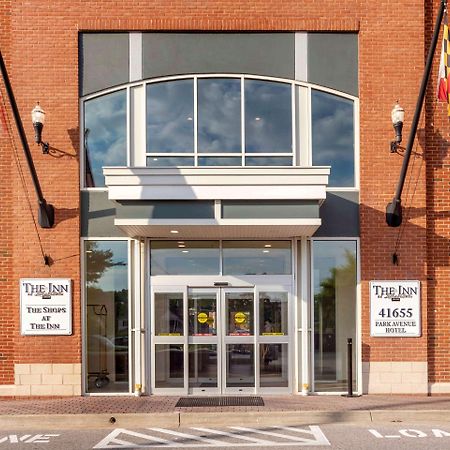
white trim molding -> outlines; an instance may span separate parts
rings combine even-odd
[[[156,168],[134,167],[103,167],[109,200],[266,200],[316,200],[322,203],[326,197],[326,189],[330,172],[330,167],[316,167],[251,168],[242,167],[232,168]]]
[[[311,236],[321,225],[321,218],[308,218],[306,219],[115,219],[114,224],[120,228],[127,236],[135,238],[146,237],[161,239],[173,239],[175,235],[177,239],[289,239],[295,236]]]

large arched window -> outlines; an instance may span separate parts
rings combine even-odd
[[[356,188],[355,159],[356,134],[355,125],[357,98],[320,87],[288,80],[232,75],[194,75],[145,81],[108,92],[87,97],[82,100],[84,120],[84,173],[85,187],[104,187],[102,166],[193,167],[238,167],[331,165],[330,187]]]

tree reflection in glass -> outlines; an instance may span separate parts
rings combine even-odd
[[[85,248],[87,324],[87,392],[129,392],[128,361],[128,273],[127,241],[85,241]]]
[[[351,337],[355,343],[356,329],[356,241],[314,241],[314,357],[315,391],[344,391],[346,387],[347,373],[347,339]]]

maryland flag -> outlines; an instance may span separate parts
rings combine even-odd
[[[448,115],[450,116],[449,80],[450,70],[450,46],[449,35],[448,20],[447,11],[445,11],[444,16],[444,26],[442,48],[439,70],[438,81],[438,89],[437,96],[439,100],[447,102],[448,106]]]

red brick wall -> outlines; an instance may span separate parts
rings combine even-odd
[[[11,142],[9,134],[8,118],[5,108],[8,103],[3,83],[0,83],[0,171],[1,175],[0,190],[0,292],[2,292],[1,308],[5,313],[0,316],[0,384],[8,384],[13,382],[12,370],[14,353],[13,340],[16,330],[15,318],[6,311],[12,312],[15,307],[13,302],[15,298],[13,292],[14,286],[12,268],[13,242],[12,235],[12,213],[13,195],[11,174],[13,158],[11,158]],[[6,63],[10,62],[10,16],[11,0],[5,1],[1,0],[0,5],[0,49]]]
[[[428,306],[429,340],[428,344],[429,364],[429,376],[431,382],[450,382],[450,301],[450,243],[450,156],[449,151],[450,123],[445,103],[437,103],[436,98],[436,85],[441,47],[441,40],[439,40],[430,84],[428,90],[428,96],[426,104],[426,161],[427,183],[427,242],[428,268],[427,272],[429,297]],[[434,25],[434,20],[440,2],[426,3],[427,20],[426,25],[427,35],[431,36]]]
[[[424,64],[424,1],[382,2],[347,0],[313,2],[309,0],[251,0],[244,2],[236,0],[161,0],[117,2],[99,1],[61,1],[15,0],[12,4],[10,69],[19,105],[28,135],[33,137],[29,114],[37,99],[48,113],[44,136],[60,152],[60,157],[42,156],[38,147],[31,146],[45,196],[56,208],[57,226],[51,230],[39,230],[42,246],[55,262],[50,268],[44,266],[34,225],[16,169],[12,171],[14,218],[13,239],[15,243],[12,289],[14,305],[9,316],[18,320],[18,278],[23,277],[71,277],[74,281],[74,315],[75,333],[73,337],[14,337],[15,362],[78,362],[80,358],[79,225],[78,119],[77,36],[78,30],[242,30],[359,31],[361,186],[361,255],[363,338],[364,361],[427,360],[427,318],[427,279],[433,269],[436,280],[432,285],[432,293],[444,288],[445,265],[427,270],[427,222],[444,233],[445,219],[425,214],[425,201],[430,199],[430,185],[427,190],[425,175],[431,170],[418,155],[409,174],[410,192],[404,195],[405,216],[410,218],[402,229],[389,229],[384,222],[385,206],[393,196],[402,161],[401,156],[389,154],[389,141],[394,137],[389,113],[397,98],[406,110],[405,137],[409,130]],[[423,337],[404,339],[369,338],[368,282],[375,279],[418,279],[422,281],[423,320]],[[396,267],[390,262],[400,233],[401,237],[397,251],[401,263]],[[448,183],[442,182],[437,188],[448,196]],[[421,155],[425,149],[419,139],[415,150]],[[435,238],[435,251],[443,248],[442,242]],[[443,262],[448,260],[448,252],[442,251]],[[29,192],[34,195],[25,169]],[[33,213],[36,214],[36,202],[32,196]],[[446,126],[443,115],[439,123],[441,128]],[[4,365],[4,372],[10,370],[11,365]],[[436,205],[437,212],[447,209]],[[9,161],[3,154],[1,161]]]

